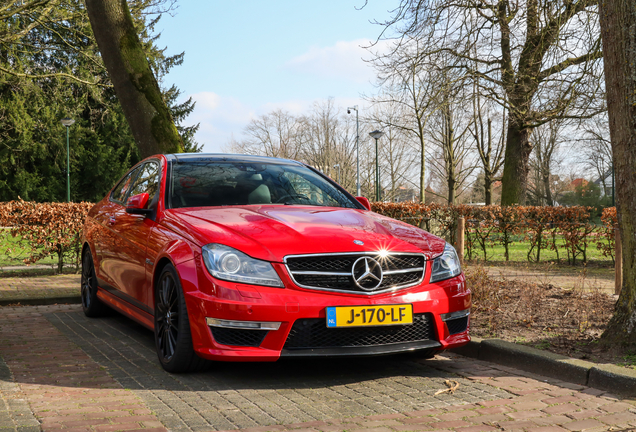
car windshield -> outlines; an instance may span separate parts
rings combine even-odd
[[[356,208],[362,208],[351,197],[333,184],[307,167],[291,164],[193,161],[183,162],[179,161],[172,164],[170,195],[170,204],[171,208],[269,204],[292,205],[305,205]]]

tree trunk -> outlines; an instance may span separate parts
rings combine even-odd
[[[182,151],[183,144],[150,66],[134,26],[126,0],[85,0],[86,5],[94,35],[115,90],[140,152],[142,158],[155,154]]]
[[[599,3],[601,28],[603,43],[605,74],[610,131],[616,184],[617,212],[622,244],[623,286],[612,317],[602,337],[607,345],[621,344],[636,347],[636,222],[633,217],[636,213],[636,131],[634,126],[636,122],[636,34],[632,31],[636,26],[636,10],[631,0],[607,0]]]
[[[454,178],[449,177],[447,181],[448,189],[448,204],[451,205],[455,205],[455,203],[456,195],[455,197],[456,189],[455,191],[456,186],[456,182]]]
[[[418,120],[419,129],[420,133],[419,135],[421,151],[420,170],[420,203],[425,204],[425,171],[425,143],[423,135],[423,128],[420,122]]]
[[[549,167],[543,167],[542,171],[542,180],[544,185],[545,191],[546,204],[549,206],[553,206],[554,204],[551,192],[550,176]]]
[[[485,205],[492,205],[492,184],[493,182],[492,177],[489,172],[485,172],[484,179],[485,202]]]
[[[530,134],[530,129],[523,126],[523,120],[515,116],[510,114],[507,132],[507,141],[505,155],[505,160],[502,181],[502,188],[501,205],[511,205],[516,204],[525,205],[526,198],[527,180],[529,169],[529,156],[532,150],[532,146],[529,140]]]

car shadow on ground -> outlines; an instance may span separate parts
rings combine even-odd
[[[433,368],[415,354],[363,357],[282,359],[276,362],[211,362],[209,369],[203,372],[184,374],[169,374],[162,369],[156,357],[153,333],[129,319],[117,313],[94,319],[87,318],[80,312],[60,312],[45,315],[50,322],[106,370],[127,389],[156,389],[174,386],[193,391],[257,389],[313,389],[320,387],[344,386],[365,382],[401,379],[423,389],[433,381],[437,382],[430,387],[438,390],[445,379],[458,379],[453,374]]]

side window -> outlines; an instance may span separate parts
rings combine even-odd
[[[158,190],[159,186],[159,164],[152,162],[148,162],[141,167],[140,173],[135,180],[130,192],[128,196],[132,196],[143,193],[148,193],[149,197],[149,203],[152,201]]]
[[[115,188],[111,194],[111,200],[122,203],[124,203],[125,198],[128,191],[130,187],[131,182],[139,171],[139,169],[135,169],[127,174],[119,183]]]

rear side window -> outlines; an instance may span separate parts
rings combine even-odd
[[[130,188],[131,182],[139,171],[139,168],[131,171],[120,181],[111,194],[111,200],[117,202],[124,203],[125,199],[126,199],[127,193]]]
[[[159,186],[159,164],[152,162],[148,162],[142,166],[139,174],[135,180],[130,192],[129,196],[132,196],[143,193],[148,193],[150,202],[152,201],[158,190]]]

